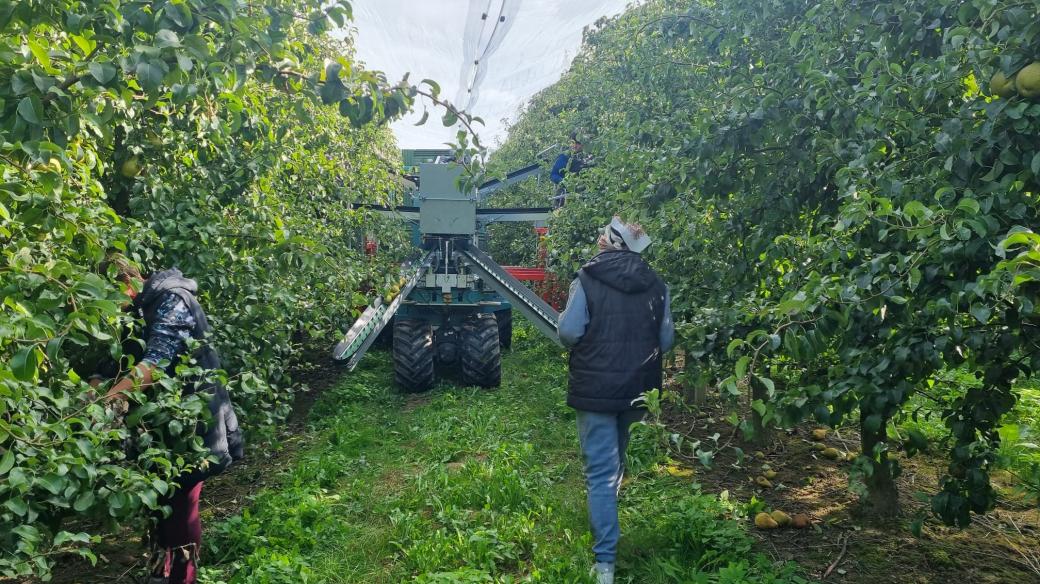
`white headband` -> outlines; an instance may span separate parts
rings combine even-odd
[[[630,227],[621,221],[619,217],[615,216],[610,223],[603,230],[607,242],[614,250],[623,250],[625,249],[639,253],[645,250],[652,242],[651,238],[644,233],[637,236]]]

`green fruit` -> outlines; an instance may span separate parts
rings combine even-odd
[[[997,71],[992,77],[990,81],[990,90],[992,94],[1004,98],[1009,98],[1015,95],[1015,84],[1013,80],[1008,78],[1002,71]]]
[[[782,511],[778,510],[774,510],[774,511],[770,513],[770,517],[781,527],[787,526],[792,521],[791,517]]]
[[[1015,84],[1019,93],[1024,97],[1029,98],[1033,98],[1040,97],[1040,61],[1036,61],[1024,68],[1016,75]]]
[[[754,522],[759,529],[775,529],[779,527],[779,525],[769,513],[761,512],[756,515]]]
[[[123,162],[120,168],[120,173],[127,178],[133,178],[139,175],[141,171],[141,167],[138,156],[134,155]]]

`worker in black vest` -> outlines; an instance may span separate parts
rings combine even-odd
[[[105,271],[112,265],[120,282],[125,287],[132,303],[129,307],[144,323],[143,335],[144,347],[134,341],[124,344],[125,356],[133,357],[135,366],[126,374],[126,363],[104,362],[89,383],[97,388],[104,378],[116,378],[104,397],[105,403],[118,413],[125,414],[129,408],[128,393],[148,389],[154,382],[158,370],[171,378],[181,360],[191,356],[203,370],[215,370],[221,367],[218,354],[205,340],[210,326],[196,298],[197,284],[175,268],[157,273],[145,280],[138,269],[120,255],[106,260]],[[149,584],[195,584],[202,526],[199,515],[199,498],[204,480],[221,472],[243,455],[243,441],[228,392],[221,384],[207,380],[184,383],[183,393],[207,393],[210,417],[196,429],[211,454],[205,464],[177,478],[178,487],[160,502],[172,510],[168,516],[158,516],[152,540],[156,548],[149,565],[150,575]],[[188,355],[188,342],[191,338],[203,343],[193,354]]]
[[[571,286],[566,308],[559,318],[558,330],[561,341],[570,348],[568,405],[576,409],[580,445],[584,456],[590,523],[594,538],[595,574],[598,584],[612,584],[619,531],[617,499],[624,471],[624,459],[631,425],[641,420],[644,412],[639,403],[639,396],[662,385],[662,355],[674,344],[674,328],[671,317],[669,289],[640,255],[652,242],[639,225],[625,224],[616,216],[602,231],[598,241],[600,253],[581,268]]]

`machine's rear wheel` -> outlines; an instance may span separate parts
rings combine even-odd
[[[512,309],[499,311],[494,313],[496,318],[499,334],[499,342],[501,347],[505,349],[510,349],[512,342],[513,320]]]
[[[468,385],[474,385],[487,388],[499,386],[501,381],[501,355],[499,341],[499,325],[493,314],[476,314],[467,318],[463,328],[461,358],[461,370],[463,382]]]
[[[431,325],[424,321],[395,319],[393,338],[393,354],[395,381],[405,392],[421,392],[430,389],[434,382],[434,360],[433,331]]]

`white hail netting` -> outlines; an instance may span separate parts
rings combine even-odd
[[[392,82],[409,73],[413,83],[429,77],[441,85],[441,97],[485,120],[486,126],[476,126],[484,144],[493,147],[505,139],[508,121],[515,121],[518,111],[534,94],[557,81],[580,49],[583,29],[601,17],[619,14],[631,0],[358,0],[353,3],[358,57],[369,67],[384,71]],[[445,142],[454,141],[456,128],[444,128],[440,120],[444,111],[432,111],[425,126],[414,126],[423,113],[420,106],[418,111],[392,126],[401,148],[441,148]]]

